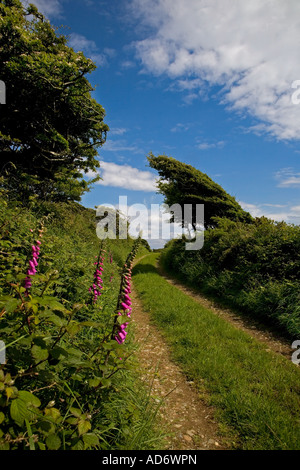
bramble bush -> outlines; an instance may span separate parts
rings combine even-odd
[[[135,240],[122,268],[115,263],[109,246],[98,240],[95,233],[94,213],[75,203],[41,204],[34,197],[31,202],[31,209],[26,209],[17,202],[9,201],[2,192],[0,208],[0,338],[6,344],[6,363],[0,366],[0,448],[4,450],[58,450],[131,448],[133,441],[138,449],[142,447],[151,434],[151,423],[149,417],[155,414],[151,404],[138,396],[138,384],[131,379],[135,373],[135,363],[130,346],[124,344],[131,313],[130,278],[132,262],[139,248],[140,239]],[[149,427],[137,443],[136,436],[145,426],[145,420]]]

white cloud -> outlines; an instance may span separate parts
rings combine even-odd
[[[190,124],[177,123],[172,129],[171,127],[171,132],[176,133],[174,132],[179,132],[188,131],[190,128]]]
[[[59,0],[36,0],[32,1],[24,0],[22,2],[26,8],[30,3],[33,3],[44,16],[48,18],[51,17],[60,17],[62,13],[62,6]]]
[[[122,135],[127,132],[127,129],[125,128],[110,128],[109,134],[112,135]]]
[[[201,150],[208,150],[214,148],[223,148],[225,144],[225,141],[220,141],[216,142],[210,142],[212,143],[206,142],[200,142],[195,146]]]
[[[150,171],[143,171],[128,165],[121,165],[111,162],[100,161],[100,167],[99,174],[103,180],[98,181],[97,184],[104,186],[118,187],[130,190],[153,192],[158,191],[155,183],[157,179]],[[99,173],[89,172],[87,174],[88,177],[94,177]]]
[[[300,206],[291,206],[291,207],[279,204],[255,204],[247,203],[240,201],[239,202],[242,208],[250,213],[254,217],[260,217],[264,216],[272,220],[279,222],[283,221],[294,224],[299,225],[300,221]],[[285,209],[280,211],[270,211],[269,207],[270,208],[274,209],[278,208]]]
[[[296,91],[291,88],[292,83],[300,77],[300,63],[298,59],[298,47],[300,32],[300,3],[296,0],[252,0],[248,2],[240,0],[155,0],[132,0],[133,10],[139,16],[139,20],[153,31],[144,39],[135,43],[136,50],[145,70],[157,74],[167,74],[190,92],[188,100],[193,101],[197,90],[201,92],[203,82],[222,87],[220,101],[236,111],[249,114],[258,119],[261,131],[267,132],[281,140],[299,139],[300,107],[292,103],[292,94]]]
[[[140,153],[144,154],[144,150],[138,147],[137,145],[133,144],[129,144],[124,140],[120,139],[116,141],[108,139],[105,143],[105,147],[103,149],[104,151],[119,152],[126,152],[128,151],[136,154]]]
[[[296,172],[293,168],[283,168],[275,174],[275,178],[279,180],[278,187],[285,188],[296,187],[300,187],[300,172]]]
[[[290,177],[282,181],[279,185],[279,187],[285,187],[300,186],[300,175],[292,177]]]
[[[104,49],[102,53],[99,50],[97,45],[94,40],[90,40],[81,34],[75,33],[71,33],[68,44],[73,48],[75,52],[81,51],[82,52],[99,66],[107,65],[107,58],[110,58],[114,56],[115,52],[113,49]]]

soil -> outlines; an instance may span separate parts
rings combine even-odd
[[[192,382],[187,379],[180,369],[172,360],[170,352],[161,333],[151,321],[148,313],[143,310],[141,303],[133,286],[131,295],[134,315],[132,315],[135,331],[135,339],[139,347],[138,352],[138,358],[142,371],[142,379],[147,387],[151,387],[152,398],[160,405],[159,415],[165,435],[166,450],[224,450],[229,446],[221,439],[217,423],[214,419],[214,410],[206,404],[200,397]]]
[[[166,433],[165,441],[167,450],[230,450],[230,441],[222,436],[217,420],[214,418],[215,410],[207,404],[205,398],[187,378],[172,359],[171,354],[162,334],[153,323],[148,313],[144,311],[133,285],[131,295],[134,315],[132,315],[135,331],[135,338],[138,345],[138,357],[142,371],[142,379],[151,390],[152,397],[160,405],[159,412],[162,428]],[[177,281],[168,276],[158,268],[160,273],[169,282],[215,313],[265,344],[267,350],[281,354],[290,360],[292,351],[289,343],[275,334],[258,324],[242,317],[227,309],[220,308],[212,301],[182,285]]]

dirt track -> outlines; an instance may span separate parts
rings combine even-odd
[[[169,434],[166,440],[168,450],[212,450],[230,449],[230,444],[222,439],[217,422],[214,418],[214,410],[208,405],[204,394],[200,395],[199,391],[193,386],[193,382],[189,382],[178,366],[172,360],[170,352],[162,334],[151,321],[148,313],[144,311],[136,292],[133,287],[132,293],[133,319],[136,340],[139,346],[138,356],[143,372],[142,377],[146,384],[151,387],[153,396],[157,403],[162,403],[160,410],[160,417],[163,427],[167,429]],[[166,280],[210,310],[235,326],[245,331],[259,341],[265,344],[266,348],[284,356],[290,360],[292,350],[289,343],[285,340],[254,322],[241,317],[227,309],[221,309],[212,302],[191,289],[187,288],[168,276],[158,267],[160,274],[164,276]]]
[[[166,440],[168,450],[208,450],[227,449],[226,444],[222,441],[218,432],[218,426],[213,417],[213,409],[205,404],[205,400],[201,399],[192,382],[187,381],[186,377],[172,360],[167,346],[162,335],[152,323],[147,313],[143,311],[142,305],[133,287],[132,293],[133,321],[135,328],[135,338],[139,346],[138,357],[143,371],[142,378],[148,386],[152,386],[152,395],[158,403],[162,402],[160,410],[160,418],[163,426],[167,431],[169,435]]]

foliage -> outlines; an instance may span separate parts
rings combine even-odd
[[[136,363],[130,343],[120,344],[114,338],[115,325],[122,272],[113,259],[111,252],[96,237],[94,212],[74,203],[41,203],[33,199],[30,210],[8,200],[2,193],[0,208],[0,337],[6,346],[6,363],[0,366],[0,449],[21,450],[25,449],[72,450],[125,448],[131,445],[141,448],[154,443],[149,416],[154,416],[152,403],[145,399],[135,372]],[[98,278],[94,276],[95,272],[102,275],[103,287],[95,298],[94,291],[88,290]],[[31,264],[38,245],[40,249],[36,264]],[[131,241],[130,251],[135,254],[137,241]],[[125,322],[123,317],[118,320],[118,326]],[[138,443],[135,432],[141,436]],[[133,398],[133,387],[137,393]],[[103,269],[99,271],[100,261]]]
[[[19,0],[0,0],[0,47],[1,79],[6,83],[7,104],[1,108],[0,125],[0,147],[4,185],[21,200],[27,200],[33,193],[44,199],[53,200],[80,200],[82,193],[88,189],[89,183],[83,179],[84,173],[90,170],[95,171],[99,164],[96,158],[97,148],[105,142],[108,127],[103,121],[105,110],[91,97],[92,87],[85,76],[95,70],[95,64],[81,52],[76,53],[67,44],[67,37],[58,34],[53,26],[40,14],[35,6],[31,5],[26,10]]]
[[[225,300],[231,305],[259,319],[277,327],[288,337],[299,337],[300,329],[300,286],[299,282],[300,264],[300,227],[289,225],[283,222],[278,223],[264,217],[255,219],[253,224],[246,224],[218,218],[218,226],[213,229],[206,230],[204,246],[201,250],[190,253],[185,250],[184,243],[180,240],[171,241],[165,248],[162,258],[164,265],[180,276],[187,282],[207,293],[215,296],[220,300]]]
[[[212,227],[216,225],[215,217],[220,217],[238,221],[252,222],[252,218],[249,213],[245,212],[233,197],[226,193],[224,189],[205,174],[191,166],[164,155],[155,156],[150,153],[148,157],[149,165],[153,168],[158,171],[160,178],[158,182],[158,186],[159,192],[165,196],[164,202],[170,207],[178,203],[181,207],[182,216],[174,215],[171,220],[180,223],[185,227],[184,212],[183,208],[185,204],[193,204],[192,225],[196,230],[197,215],[195,209],[197,204],[204,204],[204,221],[205,227]]]

